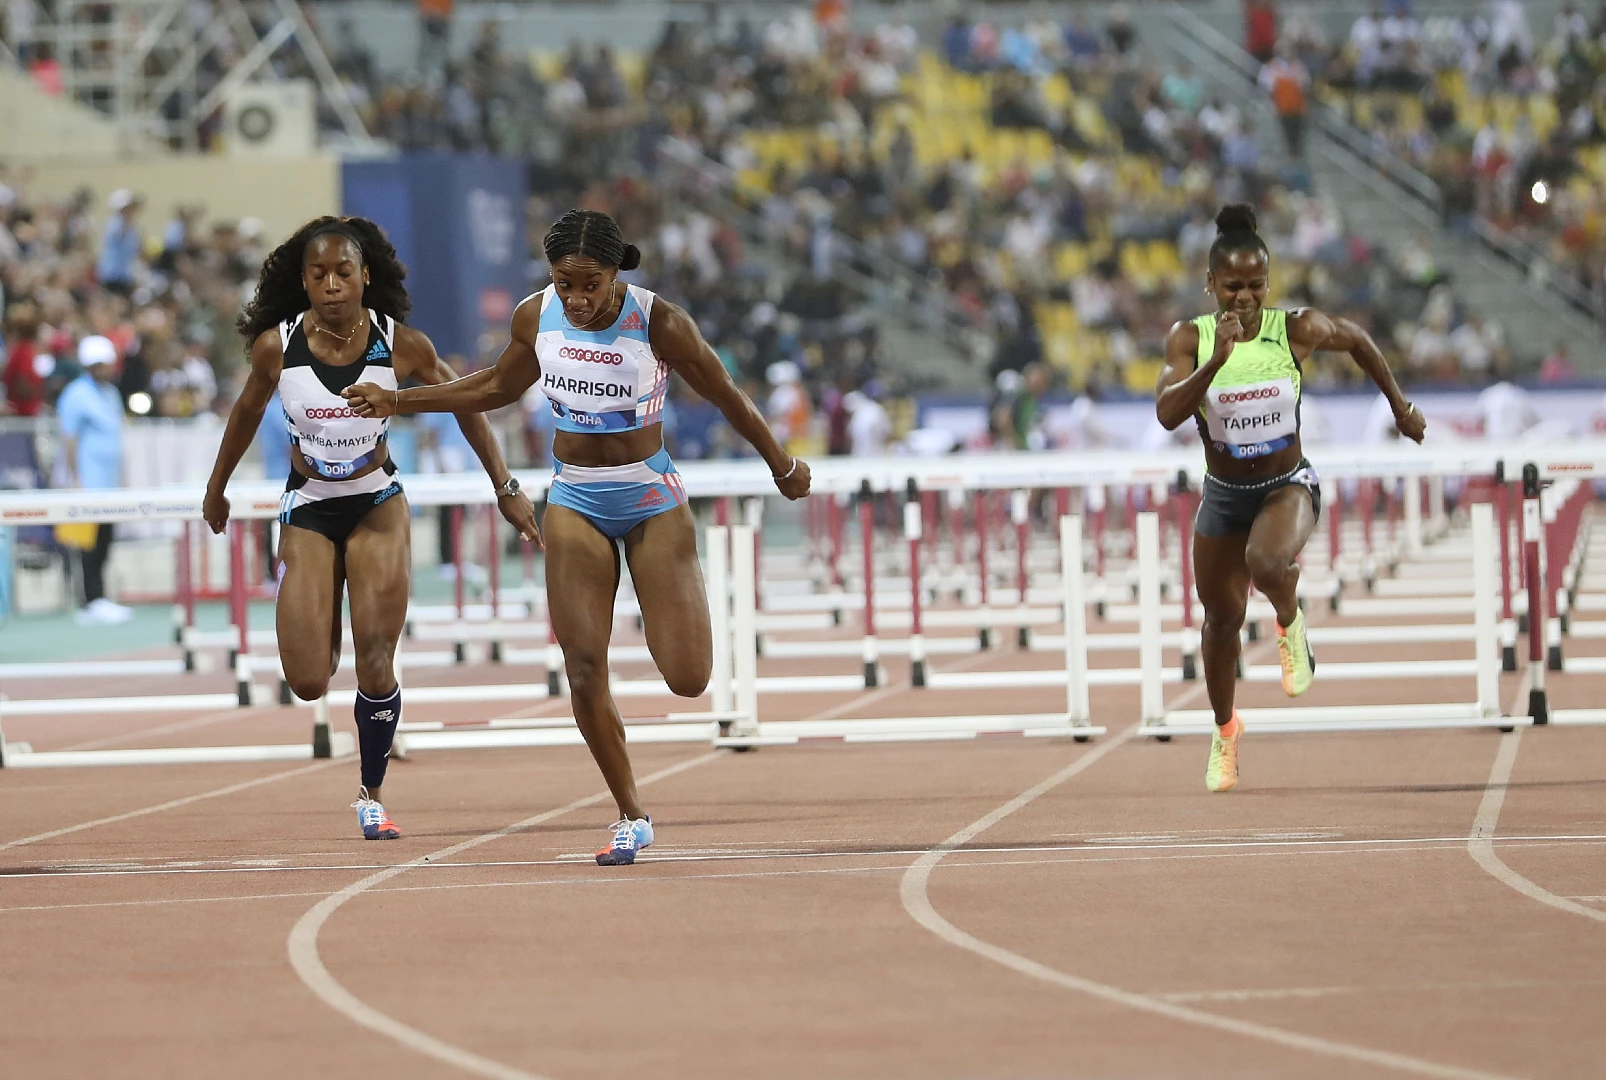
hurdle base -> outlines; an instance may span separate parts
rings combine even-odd
[[[1549,723],[1549,714],[1547,694],[1545,688],[1532,688],[1529,692],[1529,718],[1534,725],[1545,725]]]
[[[717,738],[714,745],[733,749],[740,747],[790,746],[820,741],[848,743],[873,743],[970,740],[981,737],[1012,735],[1036,738],[1071,738],[1080,743],[1108,733],[1106,728],[1071,720],[1068,714],[1009,714],[989,716],[940,716],[854,719],[819,721],[778,721],[766,723],[758,736]]]
[[[1502,648],[1502,672],[1511,673],[1518,671],[1516,648],[1514,644],[1504,644]]]
[[[911,685],[916,688],[925,688],[927,684],[927,670],[925,660],[916,660],[911,663]]]
[[[1186,653],[1182,657],[1181,665],[1182,677],[1184,681],[1195,681],[1198,677],[1196,656],[1190,653]]]
[[[325,759],[333,757],[330,725],[326,723],[315,723],[312,742],[312,758],[317,759]]]
[[[1306,732],[1335,733],[1495,728],[1503,730],[1532,723],[1530,717],[1483,715],[1474,703],[1464,706],[1365,706],[1303,709],[1296,708],[1240,709],[1246,730],[1252,734],[1296,734]],[[1161,722],[1149,722],[1139,726],[1138,735],[1164,741],[1173,736],[1208,735],[1215,730],[1214,716],[1209,710],[1190,710],[1171,713]]]

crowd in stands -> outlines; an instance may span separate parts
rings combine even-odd
[[[1253,201],[1274,254],[1274,303],[1313,304],[1366,325],[1411,381],[1486,383],[1540,359],[1513,355],[1499,328],[1462,309],[1425,246],[1408,238],[1382,251],[1347,230],[1338,208],[1266,166],[1252,126],[1184,67],[1160,73],[1121,7],[1008,26],[956,17],[928,45],[906,24],[855,31],[839,3],[785,10],[768,22],[667,23],[655,47],[638,54],[582,45],[535,57],[509,52],[493,20],[457,55],[433,32],[418,72],[386,73],[334,8],[322,9],[321,34],[371,133],[400,149],[489,150],[530,162],[532,251],[545,225],[571,205],[611,211],[647,255],[634,279],[689,309],[720,356],[781,425],[843,451],[881,431],[885,399],[906,389],[917,360],[887,356],[865,297],[843,282],[844,266],[944,289],[949,327],[990,376],[1015,371],[1093,396],[1151,390],[1166,329],[1208,305],[1200,291],[1214,212],[1224,201]],[[19,174],[0,178],[0,283],[5,289],[6,394],[11,412],[35,410],[73,373],[72,341],[94,332],[118,343],[125,396],[154,416],[226,409],[243,360],[231,326],[268,240],[249,221],[201,228],[192,208],[152,223],[135,193],[119,192],[108,207],[44,195]],[[1273,16],[1268,59],[1304,66],[1323,95],[1427,85],[1423,115],[1440,116],[1431,88],[1443,84],[1441,37],[1394,13],[1335,49],[1294,19],[1279,28],[1268,0],[1255,0]],[[1546,49],[1528,51],[1494,22],[1464,24],[1475,37],[1456,56],[1480,58],[1463,81],[1485,93],[1543,92]],[[670,164],[666,144],[713,161],[731,180],[728,203],[707,197],[708,176]],[[1310,387],[1359,386],[1363,378],[1344,357],[1321,357],[1306,368]],[[1447,138],[1429,147],[1397,120],[1377,135],[1436,162]],[[1509,137],[1472,134],[1469,154],[1512,154]],[[1546,218],[1574,212],[1560,176]],[[1490,205],[1489,215],[1536,222],[1530,208]],[[1550,140],[1598,99],[1591,84]],[[730,451],[718,428],[690,454]],[[1485,186],[1508,195],[1517,188],[1504,178]],[[1589,252],[1599,237],[1579,226]]]
[[[138,193],[121,189],[112,193],[105,206],[96,206],[87,192],[60,194],[39,190],[24,167],[0,171],[0,352],[3,357],[3,414],[38,416],[81,371],[78,345],[89,336],[104,337],[116,347],[119,388],[133,413],[181,418],[210,411],[238,376],[245,362],[233,324],[265,252],[259,224],[251,220],[200,227],[199,207],[173,207],[168,219],[147,223],[147,209]]]
[[[1455,15],[1439,13],[1418,19],[1409,0],[1398,0],[1357,18],[1346,33],[1328,34],[1314,19],[1292,15],[1280,24],[1260,22],[1259,41],[1275,41],[1276,63],[1294,64],[1310,81],[1316,95],[1383,148],[1429,175],[1439,185],[1446,222],[1458,228],[1480,225],[1525,242],[1598,299],[1606,296],[1606,57],[1606,5],[1590,15],[1568,2],[1547,21],[1531,16],[1522,0],[1488,0]]]

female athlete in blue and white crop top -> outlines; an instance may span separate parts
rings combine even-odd
[[[523,302],[513,316],[511,340],[495,366],[448,384],[396,391],[372,384],[353,386],[344,395],[358,414],[367,417],[429,411],[493,410],[516,402],[534,384],[548,396],[557,420],[554,478],[544,519],[547,593],[551,622],[565,658],[576,719],[621,811],[611,842],[597,857],[601,865],[629,863],[652,838],[652,824],[639,803],[622,725],[609,689],[607,658],[619,572],[617,541],[623,540],[651,653],[672,692],[689,698],[703,694],[712,668],[712,642],[706,597],[697,561],[695,529],[678,476],[663,446],[660,421],[670,371],[717,408],[768,463],[780,493],[793,500],[809,493],[809,466],[787,453],[683,310],[643,289],[618,282],[618,273],[639,266],[640,251],[624,243],[616,223],[604,213],[574,210],[555,223],[543,243],[554,284]]]
[[[402,324],[410,305],[403,283],[405,271],[381,230],[367,219],[328,217],[307,223],[268,256],[254,297],[239,322],[250,356],[250,374],[232,410],[203,503],[203,515],[214,532],[223,532],[231,511],[225,487],[256,433],[275,389],[279,391],[285,423],[296,446],[281,508],[280,579],[276,616],[281,664],[291,690],[306,701],[322,697],[341,655],[343,588],[349,595],[358,688],[355,711],[361,762],[361,784],[355,808],[365,838],[386,840],[400,835],[379,801],[391,740],[401,715],[400,689],[394,676],[393,654],[406,621],[411,519],[386,446],[386,421],[358,415],[340,395],[360,378],[393,391],[400,381],[444,382],[454,376],[425,335]],[[500,493],[500,510],[531,540],[537,536],[533,507],[514,487],[485,418],[468,412],[458,422]]]

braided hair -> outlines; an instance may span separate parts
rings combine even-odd
[[[1269,257],[1268,247],[1258,233],[1258,223],[1254,209],[1247,203],[1225,205],[1216,216],[1217,236],[1209,251],[1209,264],[1213,270],[1220,258],[1228,253],[1237,251],[1258,252]]]
[[[248,354],[259,334],[307,310],[311,305],[302,278],[307,246],[318,236],[331,235],[347,238],[357,249],[363,266],[368,270],[368,282],[363,291],[363,305],[403,323],[411,309],[410,301],[403,283],[407,272],[380,226],[365,218],[323,216],[305,224],[270,253],[263,264],[255,294],[238,319],[235,327],[244,339]]]
[[[603,266],[625,271],[636,269],[641,263],[641,252],[636,246],[625,243],[617,223],[610,215],[599,211],[572,209],[559,218],[546,233],[543,242],[544,253],[549,263],[570,255],[589,258]]]

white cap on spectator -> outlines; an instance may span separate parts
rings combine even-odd
[[[114,211],[121,211],[135,201],[135,197],[132,191],[126,188],[120,188],[113,191],[108,198],[108,207]]]
[[[801,378],[801,373],[796,363],[789,361],[778,361],[768,366],[766,373],[767,379],[770,384],[776,386],[799,382]]]
[[[83,338],[78,347],[78,359],[80,364],[86,368],[97,365],[115,363],[117,359],[117,348],[109,338],[98,335],[93,335]]]

